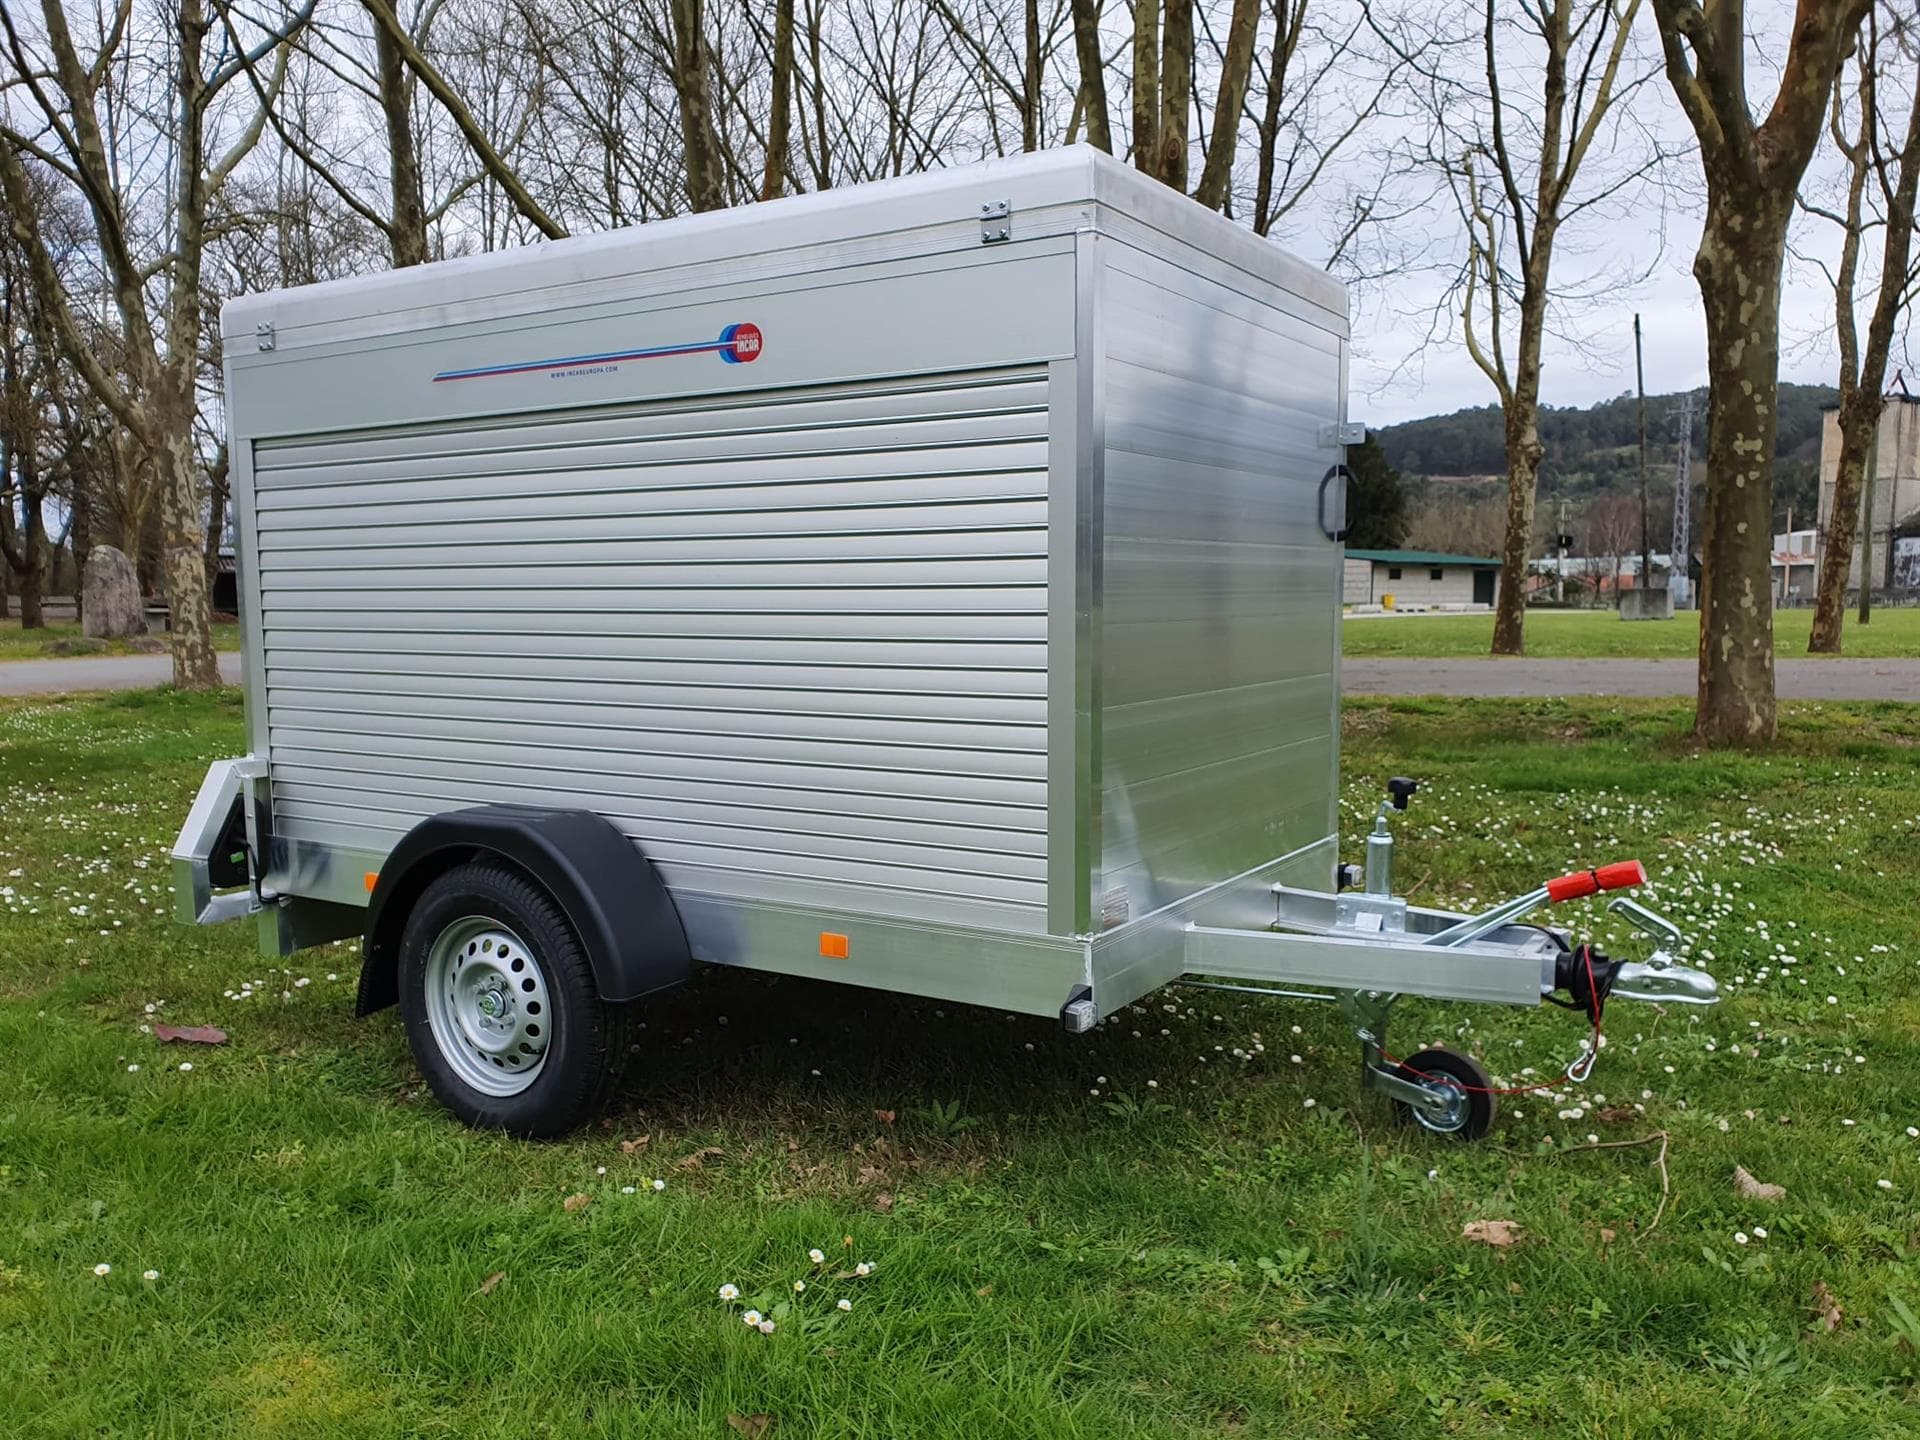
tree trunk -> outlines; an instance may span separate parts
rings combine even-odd
[[[1694,268],[1704,302],[1709,370],[1707,473],[1701,556],[1697,737],[1710,744],[1756,744],[1771,741],[1776,732],[1771,576],[1772,466],[1777,426],[1778,312],[1787,217],[1763,208],[1737,186],[1711,186],[1707,218]]]
[[[1159,153],[1157,140],[1159,113],[1160,0],[1134,0],[1133,73],[1132,98],[1133,159],[1136,169],[1149,176],[1158,175]]]
[[[1537,428],[1537,404],[1507,406],[1506,447],[1509,468],[1507,511],[1492,649],[1494,655],[1523,656],[1527,573],[1531,556],[1538,474],[1544,450]]]
[[[230,468],[228,447],[223,443],[214,464],[209,469],[209,484],[210,496],[204,548],[204,564],[209,595],[216,588],[222,544],[225,535],[227,510],[230,498]]]
[[[193,396],[191,378],[172,372],[152,415],[156,441],[151,458],[158,471],[162,559],[166,583],[175,687],[185,690],[205,690],[221,682],[211,635],[211,609],[204,550],[206,542],[200,486],[200,467],[192,439]]]
[[[761,196],[762,201],[780,198],[786,187],[792,104],[791,95],[794,70],[794,0],[777,0],[773,42],[771,95],[767,146]]]
[[[1025,0],[1023,79],[1021,107],[1024,152],[1031,153],[1037,151],[1041,143],[1040,121],[1042,86],[1041,31],[1038,0]]]
[[[723,208],[719,148],[712,121],[702,0],[672,0],[671,13],[674,48],[672,74],[679,107],[689,204],[696,213]]]
[[[1816,601],[1808,648],[1810,653],[1837,654],[1841,652],[1846,593],[1858,530],[1868,453],[1878,434],[1876,408],[1883,403],[1878,389],[1871,392],[1855,389],[1842,403],[1838,417],[1840,441],[1832,506],[1821,542],[1820,566],[1816,582]]]
[[[379,99],[384,116],[388,139],[392,212],[388,230],[393,268],[404,268],[425,263],[428,257],[427,227],[421,170],[413,132],[411,108],[411,79],[401,49],[383,26],[374,26]]]
[[[1102,0],[1071,0],[1075,45],[1081,81],[1080,94],[1085,116],[1087,142],[1101,150],[1111,154],[1112,145],[1099,26]]]
[[[1156,170],[1163,183],[1184,193],[1188,183],[1188,157],[1192,101],[1195,0],[1166,0],[1164,38],[1160,67],[1161,109],[1157,138],[1160,157]]]
[[[1235,0],[1224,53],[1211,135],[1207,142],[1202,175],[1194,197],[1209,209],[1222,210],[1227,202],[1240,121],[1250,80],[1261,0]]]
[[[28,630],[43,628],[45,624],[42,600],[47,561],[42,494],[28,491],[23,498],[24,523],[20,529],[20,563],[14,570],[20,605],[21,629]]]

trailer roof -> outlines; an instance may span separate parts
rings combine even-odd
[[[281,339],[305,327],[323,327],[314,339],[347,340],[448,324],[450,307],[464,320],[542,309],[588,297],[588,287],[632,279],[635,293],[652,293],[698,282],[695,269],[732,261],[730,280],[750,281],[791,271],[796,251],[829,252],[833,262],[848,265],[980,248],[980,205],[1001,199],[1011,204],[1014,241],[1093,230],[1125,230],[1129,238],[1199,251],[1328,312],[1344,335],[1347,297],[1339,280],[1103,153],[1080,145],[649,223],[293,289],[235,298],[222,309],[221,334],[233,340],[270,321]]]

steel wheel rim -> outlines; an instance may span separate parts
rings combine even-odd
[[[1448,1097],[1448,1107],[1444,1113],[1436,1116],[1416,1106],[1409,1107],[1417,1122],[1434,1133],[1443,1134],[1455,1134],[1466,1126],[1471,1114],[1471,1098],[1461,1081],[1448,1075],[1436,1073],[1422,1078],[1422,1084],[1430,1090],[1441,1088],[1451,1092]]]
[[[551,1041],[553,1016],[545,974],[531,948],[511,929],[492,917],[473,915],[456,920],[444,928],[431,945],[426,962],[425,993],[428,1026],[440,1054],[464,1084],[491,1097],[509,1097],[526,1091],[541,1074]]]

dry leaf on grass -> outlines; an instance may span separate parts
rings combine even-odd
[[[1613,1228],[1604,1227],[1599,1230],[1600,1239],[1605,1244],[1613,1244],[1617,1238],[1617,1233]]]
[[[883,1213],[889,1213],[894,1207],[894,1196],[890,1193],[882,1192],[875,1195],[873,1201],[874,1208]]]
[[[873,1113],[882,1124],[892,1126],[897,1121],[897,1111],[889,1109],[875,1109]]]
[[[620,1141],[620,1148],[623,1154],[632,1154],[644,1149],[650,1143],[650,1135],[643,1135],[634,1139]]]
[[[1812,1300],[1816,1321],[1823,1331],[1830,1333],[1836,1330],[1843,1321],[1843,1313],[1835,1295],[1824,1282],[1816,1282],[1813,1292]]]
[[[765,1413],[758,1413],[746,1416],[730,1412],[727,1417],[727,1423],[734,1430],[752,1440],[771,1431],[776,1422],[772,1415]]]
[[[178,1042],[205,1045],[222,1045],[229,1039],[225,1031],[210,1025],[180,1027],[164,1024],[156,1024],[153,1028],[154,1038],[163,1043]]]
[[[693,1170],[702,1168],[708,1159],[721,1158],[725,1151],[719,1146],[707,1146],[675,1162],[676,1168],[683,1170]]]
[[[1638,1118],[1638,1114],[1631,1105],[1614,1105],[1595,1111],[1596,1118],[1603,1123],[1612,1124],[1632,1123]]]
[[[506,1271],[496,1271],[487,1276],[478,1289],[477,1294],[483,1296],[490,1294],[505,1277]]]
[[[1463,1239],[1502,1248],[1515,1244],[1522,1233],[1518,1222],[1497,1219],[1468,1222],[1461,1233]]]
[[[575,1193],[563,1199],[563,1208],[566,1212],[574,1213],[584,1210],[591,1202],[591,1197],[584,1193]]]
[[[1760,1182],[1742,1166],[1736,1166],[1734,1173],[1734,1182],[1737,1193],[1743,1198],[1772,1201],[1784,1198],[1786,1194],[1785,1188],[1776,1184]]]

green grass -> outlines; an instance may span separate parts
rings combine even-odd
[[[777,1436],[978,1437],[1911,1435],[1920,1367],[1900,1306],[1920,1311],[1920,1016],[1911,925],[1920,865],[1920,712],[1895,706],[1787,706],[1774,752],[1707,756],[1687,748],[1684,705],[1363,700],[1347,707],[1344,812],[1350,851],[1384,776],[1407,771],[1428,782],[1402,826],[1401,878],[1422,900],[1472,903],[1574,865],[1639,853],[1730,997],[1711,1013],[1615,1006],[1605,1055],[1586,1089],[1516,1099],[1486,1143],[1461,1147],[1400,1129],[1354,1086],[1354,1047],[1329,1008],[1168,991],[1078,1040],[1043,1021],[731,972],[649,1002],[637,1071],[605,1124],[565,1143],[527,1144],[461,1131],[421,1092],[392,1014],[352,1021],[353,949],[313,951],[276,970],[242,930],[182,931],[169,922],[164,852],[206,761],[241,746],[238,700],[157,693],[0,706],[0,1432],[35,1437],[733,1437],[728,1416],[774,1415]],[[1555,1073],[1581,1031],[1565,1012],[1406,1004],[1395,1021],[1401,1053],[1437,1038],[1475,1049],[1503,1076]],[[772,1337],[749,1331],[715,1295],[722,1282],[785,1300],[796,1277],[810,1282]],[[219,1023],[233,1040],[216,1051],[157,1046],[153,1021]],[[1511,1218],[1524,1238],[1505,1251],[1463,1241],[1463,1224]],[[1653,1148],[1577,1149],[1666,1130],[1670,1137],[1665,1215]],[[1774,1205],[1736,1195],[1735,1165],[1788,1190]],[[1816,1285],[1842,1309],[1831,1334],[1814,1324]]]
[[[56,622],[34,630],[22,630],[16,617],[12,619],[0,619],[0,661],[91,655],[117,655],[136,653],[135,642],[85,637],[78,622]],[[241,644],[240,626],[235,622],[213,626],[213,637],[216,650],[237,651]],[[165,647],[167,638],[163,631],[143,639]]]
[[[1697,654],[1698,614],[1688,611],[1669,621],[1622,622],[1612,610],[1559,612],[1529,611],[1525,626],[1526,654],[1536,658],[1694,658]],[[1488,656],[1493,627],[1492,614],[1414,615],[1396,618],[1350,618],[1342,623],[1343,652],[1350,657],[1468,658]],[[1920,607],[1878,610],[1864,628],[1850,616],[1843,632],[1843,656],[1861,658],[1920,657]],[[1792,609],[1775,612],[1775,654],[1782,659],[1806,657],[1812,610]]]

